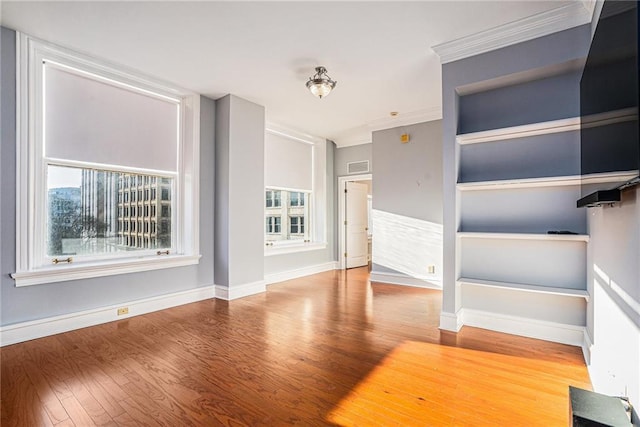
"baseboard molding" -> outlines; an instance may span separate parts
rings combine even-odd
[[[462,310],[460,310],[456,313],[446,312],[441,312],[439,329],[444,330],[455,332],[459,331],[463,325]]]
[[[583,347],[585,336],[585,327],[526,318],[471,309],[463,309],[463,322],[465,326],[471,326],[511,334],[571,345],[579,347]]]
[[[585,329],[584,327],[584,332],[582,346],[582,350],[586,365],[590,365],[591,363],[591,358],[593,343],[589,334],[586,327]]]
[[[87,327],[110,322],[190,303],[214,298],[214,286],[211,285],[190,290],[122,303],[114,305],[31,321],[18,323],[6,326],[0,328],[0,346],[4,346]],[[128,314],[117,316],[117,309],[128,306]]]
[[[215,285],[215,298],[229,301],[260,293],[266,292],[266,284],[264,280],[254,282],[240,285],[233,285],[229,287],[219,285]]]
[[[265,276],[266,285],[270,285],[275,283],[298,278],[328,271],[334,270],[339,268],[338,262],[334,261],[325,263],[276,273],[270,274]]]
[[[391,284],[406,286],[434,289],[442,290],[442,284],[438,281],[430,281],[408,276],[398,274],[382,272],[372,272],[370,274],[370,281]]]

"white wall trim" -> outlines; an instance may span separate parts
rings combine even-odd
[[[404,275],[384,272],[372,272],[370,274],[370,282],[378,282],[382,283],[422,288],[442,290],[442,285],[440,281],[433,280],[433,281],[426,280]]]
[[[464,326],[465,325],[511,334],[581,347],[583,346],[585,334],[585,326],[580,326],[532,319],[515,316],[470,309],[463,309]]]
[[[591,357],[593,345],[593,343],[588,331],[587,328],[584,328],[584,332],[582,346],[582,350],[585,361],[588,366],[591,364]]]
[[[56,316],[0,327],[0,346],[4,346],[52,335],[87,327],[110,322],[186,304],[214,298],[214,286],[210,285],[193,289],[144,299],[125,302],[118,304]],[[129,312],[125,315],[117,316],[117,309],[128,306]]]
[[[263,279],[262,280],[245,284],[228,286],[215,285],[215,298],[229,301],[260,293],[266,292],[266,283]]]
[[[382,130],[390,129],[402,126],[406,126],[442,119],[442,106],[437,106],[431,108],[418,110],[405,113],[400,112],[396,117],[386,117],[368,122],[367,124],[371,132]]]
[[[441,312],[440,319],[440,324],[439,329],[455,332],[459,331],[463,325],[463,310],[459,310],[457,313]]]
[[[568,5],[544,12],[454,40],[432,46],[432,48],[439,57],[443,64],[455,61],[530,40],[585,24],[590,23],[593,15],[593,10],[583,2],[573,2]]]
[[[276,283],[324,272],[338,269],[339,266],[337,261],[333,261],[325,263],[300,268],[266,275],[265,278],[266,285],[270,285]]]

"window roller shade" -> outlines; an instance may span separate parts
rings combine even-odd
[[[44,92],[44,147],[45,157],[173,172],[177,172],[179,106],[178,102],[158,98],[74,73],[45,63]]]
[[[267,132],[265,138],[265,181],[266,187],[273,187],[308,191],[312,191],[313,187],[313,172],[312,168],[313,162],[313,146],[309,144],[294,140]]]

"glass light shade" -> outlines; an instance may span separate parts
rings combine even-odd
[[[329,94],[335,86],[335,82],[330,80],[322,79],[315,79],[307,81],[307,86],[311,93],[315,96],[321,98]]]

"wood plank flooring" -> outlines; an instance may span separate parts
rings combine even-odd
[[[270,286],[266,293],[234,301],[210,300],[1,348],[1,426],[133,426],[138,425],[189,426],[368,425],[437,426],[458,425],[519,426],[565,426],[568,421],[568,384],[590,389],[588,374],[579,348],[465,327],[458,335],[438,330],[441,296],[439,291],[369,283],[367,268],[323,273]]]

